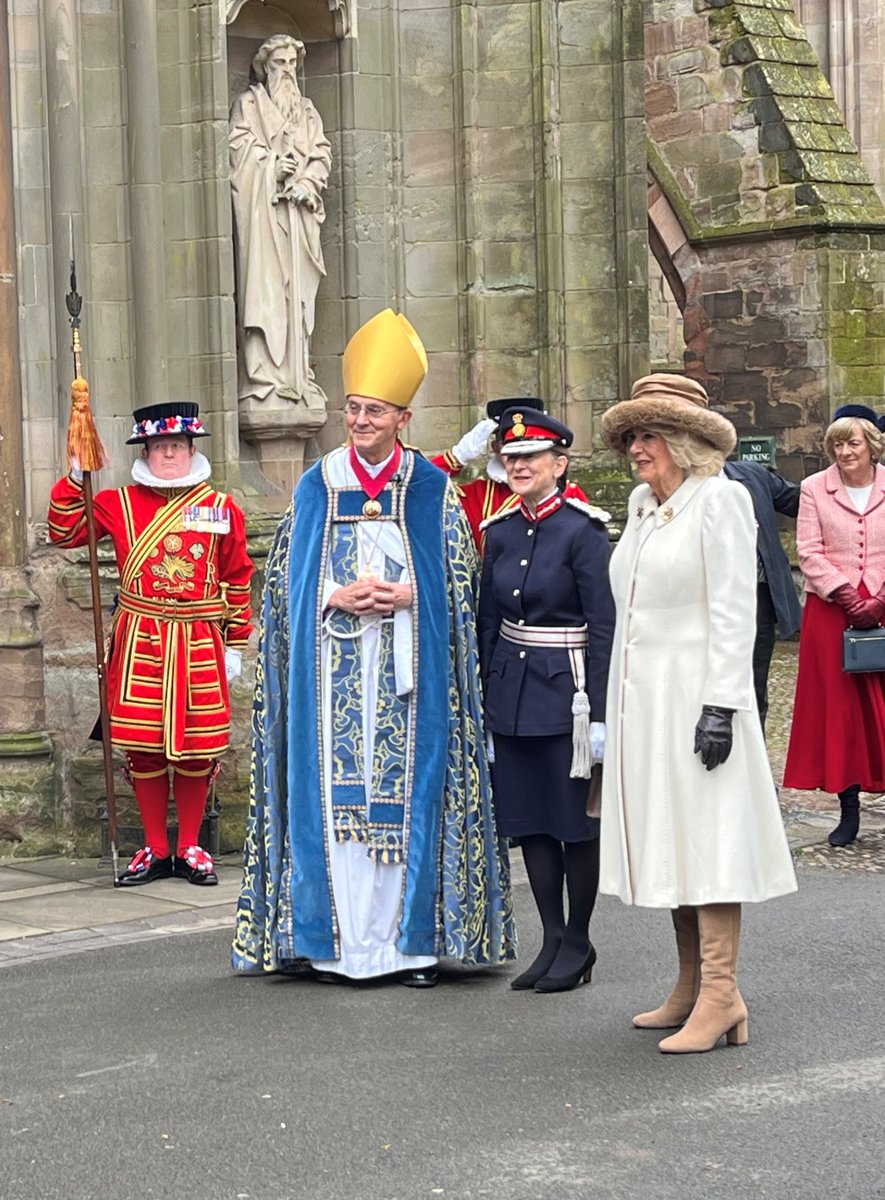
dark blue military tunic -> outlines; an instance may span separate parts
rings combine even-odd
[[[480,597],[478,626],[487,730],[494,734],[495,755],[494,778],[499,830],[511,838],[544,832],[563,841],[587,840],[598,835],[598,822],[586,816],[587,780],[569,778],[572,753],[572,702],[576,690],[567,649],[515,644],[500,636],[501,619],[529,626],[588,626],[588,643],[585,656],[586,688],[591,708],[591,721],[604,721],[607,680],[614,625],[614,608],[608,580],[609,542],[603,521],[590,514],[600,512],[575,501],[566,501],[542,520],[529,520],[520,504],[488,523]]]

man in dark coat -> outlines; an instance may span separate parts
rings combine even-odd
[[[754,685],[761,723],[764,731],[768,707],[768,678],[776,634],[782,639],[789,637],[799,629],[801,622],[801,609],[789,562],[780,540],[776,517],[778,513],[795,518],[798,512],[800,487],[758,463],[747,461],[728,462],[723,469],[726,476],[743,484],[751,495],[758,529],[757,542],[758,568],[757,609],[757,630],[753,654]]]

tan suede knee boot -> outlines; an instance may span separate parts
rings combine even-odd
[[[691,1013],[697,998],[700,982],[700,966],[697,910],[690,906],[681,906],[671,911],[676,937],[679,965],[679,975],[675,986],[670,995],[659,1008],[636,1015],[633,1019],[633,1025],[638,1028],[651,1029],[664,1029],[682,1025]]]
[[[741,909],[740,904],[717,904],[697,907],[700,948],[700,990],[694,1008],[681,1030],[658,1043],[662,1053],[699,1053],[711,1050],[724,1033],[729,1045],[741,1045],[747,1043],[748,1031],[747,1009],[736,984],[736,968],[739,945]]]

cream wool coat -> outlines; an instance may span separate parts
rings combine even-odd
[[[756,531],[750,495],[743,486],[721,477],[691,477],[661,506],[647,484],[640,485],[630,496],[627,524],[612,557],[610,571],[617,616],[607,702],[608,741],[603,772],[600,890],[630,904],[654,907],[757,901],[794,891],[797,885],[772,778],[753,692],[752,655],[756,625]],[[709,773],[693,750],[695,727],[704,704],[733,709],[734,746],[727,761]]]

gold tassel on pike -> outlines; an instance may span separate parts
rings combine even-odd
[[[96,472],[108,465],[108,457],[106,449],[98,433],[89,404],[89,386],[85,379],[79,376],[73,380],[71,387],[71,412],[67,435],[67,451],[69,466],[75,461],[82,471]]]

